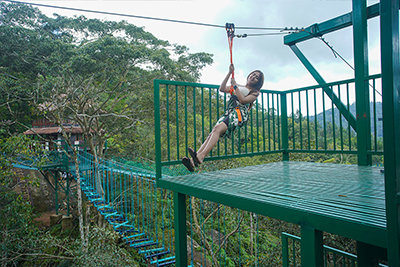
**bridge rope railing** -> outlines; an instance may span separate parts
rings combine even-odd
[[[137,249],[140,254],[152,264],[159,266],[175,265],[174,250],[175,245],[174,228],[173,191],[157,188],[153,171],[130,166],[113,161],[101,159],[95,160],[92,154],[80,151],[78,159],[81,178],[82,191],[126,243],[133,248]],[[260,241],[265,239],[265,230],[258,229],[258,215],[245,212],[241,210],[193,197],[188,197],[187,201],[191,208],[187,212],[187,221],[189,228],[187,235],[190,250],[188,250],[188,266],[263,266],[270,261],[270,255],[267,248]],[[250,253],[248,244],[250,235],[254,235],[251,242],[254,247]],[[247,229],[253,224],[251,232]],[[261,220],[269,220],[266,216]]]
[[[137,249],[139,254],[157,266],[167,266],[175,263],[174,255],[172,199],[171,192],[156,187],[154,172],[141,168],[124,165],[120,163],[100,158],[96,160],[91,154],[83,151],[79,151],[78,161],[81,178],[81,188],[87,197],[115,230],[130,247]]]
[[[175,261],[174,255],[175,241],[173,199],[173,192],[156,187],[154,171],[122,164],[115,161],[100,159],[96,161],[92,155],[81,150],[78,157],[82,191],[115,230],[121,235],[123,240],[131,247],[137,249],[140,254],[152,264],[159,266],[174,265]],[[258,226],[269,220],[267,217],[253,214],[234,208],[189,196],[186,201],[190,207],[187,212],[188,234],[188,266],[249,266],[264,266],[270,262],[272,253],[268,246],[273,242],[265,242],[266,237],[272,237],[267,230]],[[279,257],[275,257],[277,261],[279,261]],[[171,167],[169,171],[173,172]],[[280,250],[276,249],[274,253]]]

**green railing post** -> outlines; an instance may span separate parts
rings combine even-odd
[[[323,259],[323,235],[322,231],[320,231],[308,226],[302,225],[301,228],[301,266],[324,266]]]
[[[160,105],[159,84],[160,86],[159,80],[154,80],[154,111],[155,133],[155,151],[156,173],[156,181],[158,186],[158,182],[161,177],[162,173],[161,172],[161,142],[160,111]]]
[[[289,161],[288,144],[288,127],[287,108],[287,94],[282,92],[281,97],[281,116],[282,136],[282,151],[283,149],[282,156],[282,160],[285,161]]]
[[[369,81],[364,79],[368,76],[368,51],[367,28],[367,16],[366,11],[367,9],[366,0],[359,0],[357,1],[353,1],[353,34],[354,46],[355,78],[356,98],[357,138],[358,164],[364,166],[372,164],[372,157],[366,153],[371,149],[371,137],[370,114],[369,91]]]
[[[174,208],[175,242],[175,248],[176,266],[187,266],[187,247],[186,226],[186,205],[185,201],[186,195],[180,193],[174,192]]]
[[[387,236],[388,258],[389,266],[400,266],[400,221],[399,212],[400,178],[400,125],[399,121],[400,115],[400,64],[399,59],[400,55],[399,48],[399,1],[384,0],[386,1],[380,1],[380,8],[381,58],[382,80],[383,118],[383,123],[385,178],[386,212],[387,224]]]
[[[379,260],[380,259],[386,259],[386,249],[369,244],[363,242],[357,241],[357,258],[358,266],[378,266]]]
[[[336,95],[336,94],[333,93],[332,88],[322,85],[326,84],[326,82],[310,62],[304,55],[296,45],[297,44],[290,44],[289,46],[295,54],[317,82],[317,83],[323,86],[323,87],[322,88],[328,97],[330,97],[333,102],[340,111],[344,116],[348,122],[355,131],[357,130],[356,125],[356,119],[347,108]]]
[[[289,256],[288,241],[288,237],[283,233],[281,234],[282,250],[282,266],[285,267],[289,267]]]

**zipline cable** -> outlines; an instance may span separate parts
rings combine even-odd
[[[21,1],[7,0],[2,0],[5,2],[30,5],[34,6],[66,10],[75,11],[92,13],[108,15],[127,17],[143,19],[153,20],[176,23],[187,24],[201,26],[213,27],[220,28],[226,28],[222,25],[203,23],[195,22],[180,20],[169,19],[153,17],[135,15],[119,13],[112,12],[100,11],[85,9],[59,6],[43,4],[26,2]],[[249,30],[264,30],[281,31],[285,31],[289,28],[281,27],[283,28],[275,27],[236,27],[236,29]]]
[[[272,33],[256,34],[249,34],[237,35],[234,37],[242,38],[254,36],[266,36],[281,35],[285,35],[290,33],[288,32],[279,32],[277,33]]]

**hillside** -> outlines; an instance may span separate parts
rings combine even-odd
[[[383,116],[382,113],[382,103],[377,101],[376,106],[376,113],[377,133],[377,137],[383,137],[383,127],[382,120],[381,120]],[[339,126],[340,121],[339,118],[340,114],[338,109],[334,108],[334,116],[335,126]],[[326,122],[332,122],[332,109],[327,109],[325,113]],[[323,121],[323,114],[322,112],[317,115],[317,119],[318,123],[322,125]],[[350,107],[350,111],[355,117],[356,115],[356,107],[354,102]],[[371,132],[373,136],[374,134],[374,117],[371,117]],[[343,128],[347,129],[348,125],[347,121],[343,118],[342,117],[342,122]],[[370,109],[372,113],[374,109],[374,104],[372,101],[370,104]],[[310,116],[310,121],[314,121],[315,117],[316,116]]]

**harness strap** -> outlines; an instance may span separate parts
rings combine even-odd
[[[242,117],[241,112],[239,108],[240,107],[236,107],[236,110],[235,108],[238,118],[239,126],[242,122]]]

